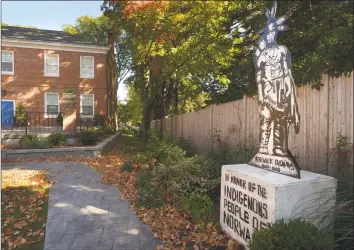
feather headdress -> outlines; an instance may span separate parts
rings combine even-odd
[[[267,23],[266,27],[262,29],[258,32],[259,34],[263,33],[267,33],[266,34],[270,31],[270,28],[274,26],[274,29],[277,31],[287,31],[288,29],[288,27],[283,23],[286,21],[287,17],[288,16],[284,15],[277,19],[275,16],[277,7],[277,2],[275,1],[273,1],[271,11],[267,8],[265,8],[265,14],[267,18]]]

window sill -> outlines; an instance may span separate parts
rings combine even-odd
[[[1,74],[6,75],[14,75],[14,72],[1,72]]]
[[[56,119],[58,115],[59,114],[47,115],[45,113],[44,118],[47,119]]]
[[[61,75],[54,75],[44,74],[44,77],[59,77]]]
[[[94,118],[94,115],[82,115],[81,114],[80,119],[83,118]]]
[[[94,77],[90,77],[80,76],[80,79],[94,79]]]

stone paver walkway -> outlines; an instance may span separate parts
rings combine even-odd
[[[110,250],[114,249],[121,250],[145,250],[156,249],[156,245],[161,243],[153,239],[153,234],[149,227],[140,222],[139,218],[131,211],[129,201],[125,200],[120,200],[121,194],[119,190],[114,186],[101,184],[101,174],[88,166],[84,163],[70,162],[27,162],[25,163],[13,163],[3,164],[2,169],[49,169],[47,172],[50,179],[56,182],[51,187],[49,193],[49,203],[45,239],[45,250]]]

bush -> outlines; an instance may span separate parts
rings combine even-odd
[[[182,137],[175,139],[174,144],[176,145],[180,148],[186,152],[186,156],[189,157],[193,156],[197,153],[197,149],[192,145],[188,139]]]
[[[54,146],[58,146],[65,145],[66,143],[66,139],[64,134],[60,133],[52,133],[52,134],[48,136],[48,141]]]
[[[254,148],[250,148],[238,145],[239,146],[232,146],[224,148],[217,148],[208,153],[208,156],[214,160],[219,166],[230,164],[237,164],[248,163],[252,158],[257,151],[258,150]]]
[[[94,126],[103,126],[105,117],[103,115],[99,114],[95,114],[94,117]]]
[[[151,181],[152,177],[152,173],[151,169],[141,169],[139,172],[139,174],[137,180],[137,184],[139,188],[147,186]]]
[[[210,190],[216,187],[220,183],[221,167],[215,164],[212,160],[205,156],[198,155],[193,157],[188,158],[184,157],[184,153],[181,149],[172,147],[174,154],[170,153],[163,164],[162,162],[152,170],[153,177],[153,181],[159,182],[163,186],[169,189],[171,192],[181,196],[188,196],[194,194],[205,194]]]
[[[159,207],[163,205],[162,197],[163,193],[163,190],[158,186],[156,182],[152,182],[151,177],[152,179],[152,171],[149,169],[141,169],[139,173],[138,178],[137,185],[138,183],[138,193],[136,202],[138,206],[147,207],[145,208]]]
[[[79,141],[84,145],[95,145],[97,140],[97,137],[95,132],[89,130],[78,133],[78,137]]]
[[[17,126],[26,126],[27,119],[27,115],[25,111],[24,106],[21,104],[17,104],[16,107],[16,112],[14,118],[14,124]]]
[[[232,135],[236,132],[234,128],[230,130],[229,135],[222,139],[220,135],[220,131],[214,129],[212,136],[212,141],[214,148],[208,155],[210,157],[219,165],[248,163],[256,153],[258,149],[252,138],[248,138],[240,141],[238,139],[236,144],[233,142],[237,140],[231,141],[231,136],[237,136],[234,138],[238,138],[238,134]]]
[[[150,167],[154,167],[152,165],[154,161],[153,158],[153,154],[150,152],[136,152],[132,157],[132,161],[136,164],[138,165],[149,164]]]
[[[124,165],[121,165],[120,170],[120,172],[132,172],[133,170],[133,166],[131,162],[129,161],[122,164]]]
[[[158,207],[162,206],[164,204],[162,200],[162,195],[163,193],[161,188],[159,187],[154,183],[154,184],[149,185],[139,188],[136,202],[138,206],[143,207],[149,208]]]
[[[58,126],[63,127],[63,116],[61,112],[60,112],[57,117],[56,119],[57,123]]]
[[[266,228],[253,233],[252,238],[250,245],[250,250],[297,250],[301,249],[306,250],[332,250],[333,246],[332,237],[308,222],[297,219],[298,220],[293,220],[286,224],[282,219],[270,225]]]
[[[140,132],[140,129],[136,127],[130,126],[119,126],[118,131],[122,133],[123,135],[134,136],[138,136]]]
[[[178,161],[182,158],[186,157],[186,152],[173,143],[169,141],[168,142],[167,136],[165,133],[161,138],[154,132],[150,134],[149,141],[147,145],[147,151],[148,151],[152,154],[152,158],[155,159],[156,163],[163,163],[167,160],[168,164],[173,164],[174,161]]]
[[[183,200],[183,204],[185,209],[191,212],[192,218],[193,220],[198,221],[202,219],[204,220],[208,220],[212,216],[214,209],[214,205],[213,203],[207,195],[201,195],[197,194],[199,195],[192,195],[188,197]]]
[[[114,134],[116,132],[116,128],[114,126],[108,125],[109,126],[105,126],[103,129],[104,134]]]
[[[45,138],[37,138],[37,135],[25,135],[20,138],[20,145],[28,149],[42,149],[51,148],[52,146],[49,141]]]

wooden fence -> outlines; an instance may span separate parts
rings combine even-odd
[[[347,137],[347,142],[353,143],[353,71],[350,76],[346,77],[332,78],[327,75],[322,75],[321,84],[323,84],[320,90],[312,89],[310,85],[297,88],[297,93],[300,116],[300,133],[295,135],[292,125],[289,136],[289,148],[294,156],[297,158],[298,163],[302,169],[325,174],[329,172],[328,154],[331,150],[336,147],[337,139],[340,135]],[[245,142],[250,145],[258,145],[259,128],[260,124],[259,115],[259,107],[256,98],[244,97],[243,99],[223,104],[210,106],[197,112],[187,113],[166,118],[162,121],[156,121],[152,122],[152,128],[159,131],[162,122],[163,131],[168,133],[171,139],[182,137],[189,139],[191,143],[197,147],[200,152],[205,152],[213,148],[211,137],[217,130],[222,138],[228,137],[230,141],[236,143]]]

